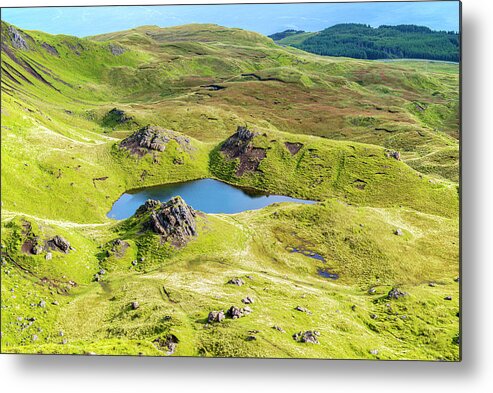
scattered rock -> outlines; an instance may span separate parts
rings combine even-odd
[[[356,305],[352,305],[351,308],[352,311],[356,311]]]
[[[140,306],[140,304],[136,301],[135,301],[131,303],[131,307],[133,310],[137,310]]]
[[[38,337],[35,333],[32,337],[32,341],[37,341],[38,339]]]
[[[428,285],[431,287],[436,287],[436,283],[434,282],[430,282]]]
[[[304,332],[299,332],[294,334],[293,337],[294,340],[300,342],[304,343],[319,344],[318,337],[320,333],[316,331],[306,331]]]
[[[451,296],[447,296],[443,299],[446,300],[451,301],[452,299],[452,297]]]
[[[52,302],[52,305],[58,306],[59,304],[59,302],[55,300],[55,301]]]
[[[247,296],[246,298],[242,299],[242,303],[247,304],[252,304],[254,303],[254,299],[251,297]]]
[[[295,310],[309,314],[312,314],[312,312],[305,308],[300,306],[297,306],[295,309]]]
[[[52,254],[53,253],[49,252],[45,255],[45,259],[48,260],[52,260]]]
[[[247,336],[245,340],[248,341],[255,341],[257,339],[256,336],[252,335],[248,336]]]
[[[406,293],[397,288],[392,288],[388,293],[387,298],[390,299],[398,299],[407,295]]]
[[[281,326],[276,325],[275,324],[272,328],[279,331],[279,332],[284,333],[285,333],[285,330],[280,327]]]
[[[177,247],[183,246],[194,237],[197,235],[195,218],[196,214],[195,210],[187,204],[181,197],[178,196],[165,203],[154,200],[148,200],[137,210],[136,215],[138,216],[149,213],[149,219],[146,224],[154,232],[162,236],[165,241],[169,241],[173,245]]]
[[[376,319],[379,317],[375,314],[371,314],[370,317],[372,319]]]
[[[230,284],[240,286],[244,285],[244,281],[240,278],[234,278],[230,280],[229,279],[228,284]]]
[[[399,228],[397,228],[394,232],[394,234],[398,236],[402,236],[403,235],[403,231]]]
[[[401,157],[400,152],[396,151],[387,151],[386,153],[386,157],[389,158],[393,158],[397,160],[400,160]]]
[[[219,322],[220,322],[225,319],[225,316],[223,311],[211,311],[208,316],[208,320],[207,318],[208,323]]]
[[[46,302],[43,300],[41,300],[38,304],[38,306],[42,308],[46,307]]]
[[[374,355],[378,355],[379,352],[377,351],[379,350],[373,349],[369,351],[370,353],[370,354]]]
[[[376,293],[376,289],[373,287],[368,290],[368,294],[374,294]]]

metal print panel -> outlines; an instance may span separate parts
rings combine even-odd
[[[221,5],[3,8],[1,29],[1,353],[396,360],[460,361],[460,209],[460,3],[455,1],[388,2]]]

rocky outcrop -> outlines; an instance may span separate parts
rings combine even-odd
[[[146,226],[156,233],[162,236],[164,240],[169,242],[175,246],[183,246],[194,237],[197,235],[196,226],[196,213],[193,208],[186,204],[181,197],[178,196],[165,203],[154,200],[149,200],[137,210],[136,214],[139,215],[150,213]]]
[[[407,295],[406,293],[402,291],[398,288],[392,288],[389,292],[387,296],[388,299],[398,299]]]
[[[26,41],[19,31],[13,26],[9,26],[8,29],[8,33],[11,40],[13,46],[18,49],[24,50],[28,50],[30,48],[29,47]]]
[[[245,127],[239,126],[237,129],[236,133],[229,137],[223,144],[220,149],[229,159],[239,159],[239,165],[236,171],[236,176],[241,176],[246,172],[253,172],[258,171],[260,163],[266,156],[266,150],[262,148],[256,147],[253,144],[253,140],[256,135]]]
[[[55,251],[60,251],[66,253],[68,253],[72,248],[69,242],[64,238],[62,236],[56,235],[51,239],[47,241],[47,246],[51,249]]]
[[[153,151],[163,152],[166,148],[169,142],[172,140],[176,141],[184,151],[189,151],[193,149],[189,138],[170,130],[167,130],[152,126],[147,126],[142,128],[121,142],[120,147],[128,150],[132,153],[142,156]]]
[[[111,43],[109,46],[110,52],[115,56],[119,56],[126,52],[125,48],[122,47],[116,44]]]

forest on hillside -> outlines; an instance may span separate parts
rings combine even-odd
[[[308,34],[304,32],[291,30],[271,35],[270,37],[280,44],[290,45],[311,53],[328,56],[337,56],[364,59],[395,59],[402,58],[425,59],[458,62],[460,57],[459,52],[460,40],[458,32],[434,31],[427,27],[412,25],[402,25],[394,26],[382,25],[376,29],[366,24],[339,24],[328,28],[317,33]],[[303,38],[297,40],[293,38],[303,33]]]

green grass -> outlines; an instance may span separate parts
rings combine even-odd
[[[6,25],[2,21],[2,36],[17,62],[2,48],[2,64],[17,82],[2,73],[2,130],[1,134],[2,196],[2,352],[102,354],[167,355],[152,342],[172,334],[179,339],[175,356],[293,357],[458,360],[458,241],[458,67],[448,64],[413,62],[386,63],[319,57],[293,48],[276,46],[271,40],[256,33],[210,25],[192,25],[163,29],[151,26],[82,39],[22,30],[30,49],[26,51],[11,48]],[[275,193],[320,201],[314,205],[280,204],[235,215],[198,215],[198,236],[181,249],[175,249],[144,229],[139,218],[118,222],[105,217],[114,202],[126,189],[210,177]],[[236,176],[237,162],[226,159],[219,148],[240,124],[260,133],[252,143],[267,150],[258,172]],[[172,140],[163,152],[138,157],[119,147],[120,141],[148,123],[189,136],[191,149],[185,150]],[[64,236],[75,249],[66,254],[54,251],[52,260],[22,252],[23,243],[36,237],[46,240],[56,235]],[[255,298],[252,315],[206,326],[208,312],[241,305],[245,295]],[[296,343],[291,334],[307,330],[320,331],[320,345]],[[126,125],[108,121],[107,113],[114,107],[122,110],[134,120]],[[291,251],[294,246],[321,254],[328,264]],[[387,292],[396,285],[409,294],[400,300],[385,299]],[[340,275],[338,280],[325,279],[316,273],[323,266]],[[292,156],[283,142],[303,143],[301,150]],[[129,243],[124,252],[112,251],[117,238]],[[22,63],[27,61],[47,82],[35,78]],[[233,277],[242,277],[246,284],[240,287],[226,284]],[[402,162],[386,156],[386,150],[400,151]],[[110,43],[126,49],[122,55],[111,54]],[[55,47],[59,56],[48,53],[43,43]],[[309,315],[293,309],[301,305],[313,312]],[[94,281],[94,274],[105,269],[100,282]],[[132,301],[140,302],[137,311],[129,308]],[[225,88],[210,91],[211,83]],[[286,334],[271,328],[280,325]],[[28,221],[33,230],[23,230]],[[258,339],[245,341],[252,333]]]

